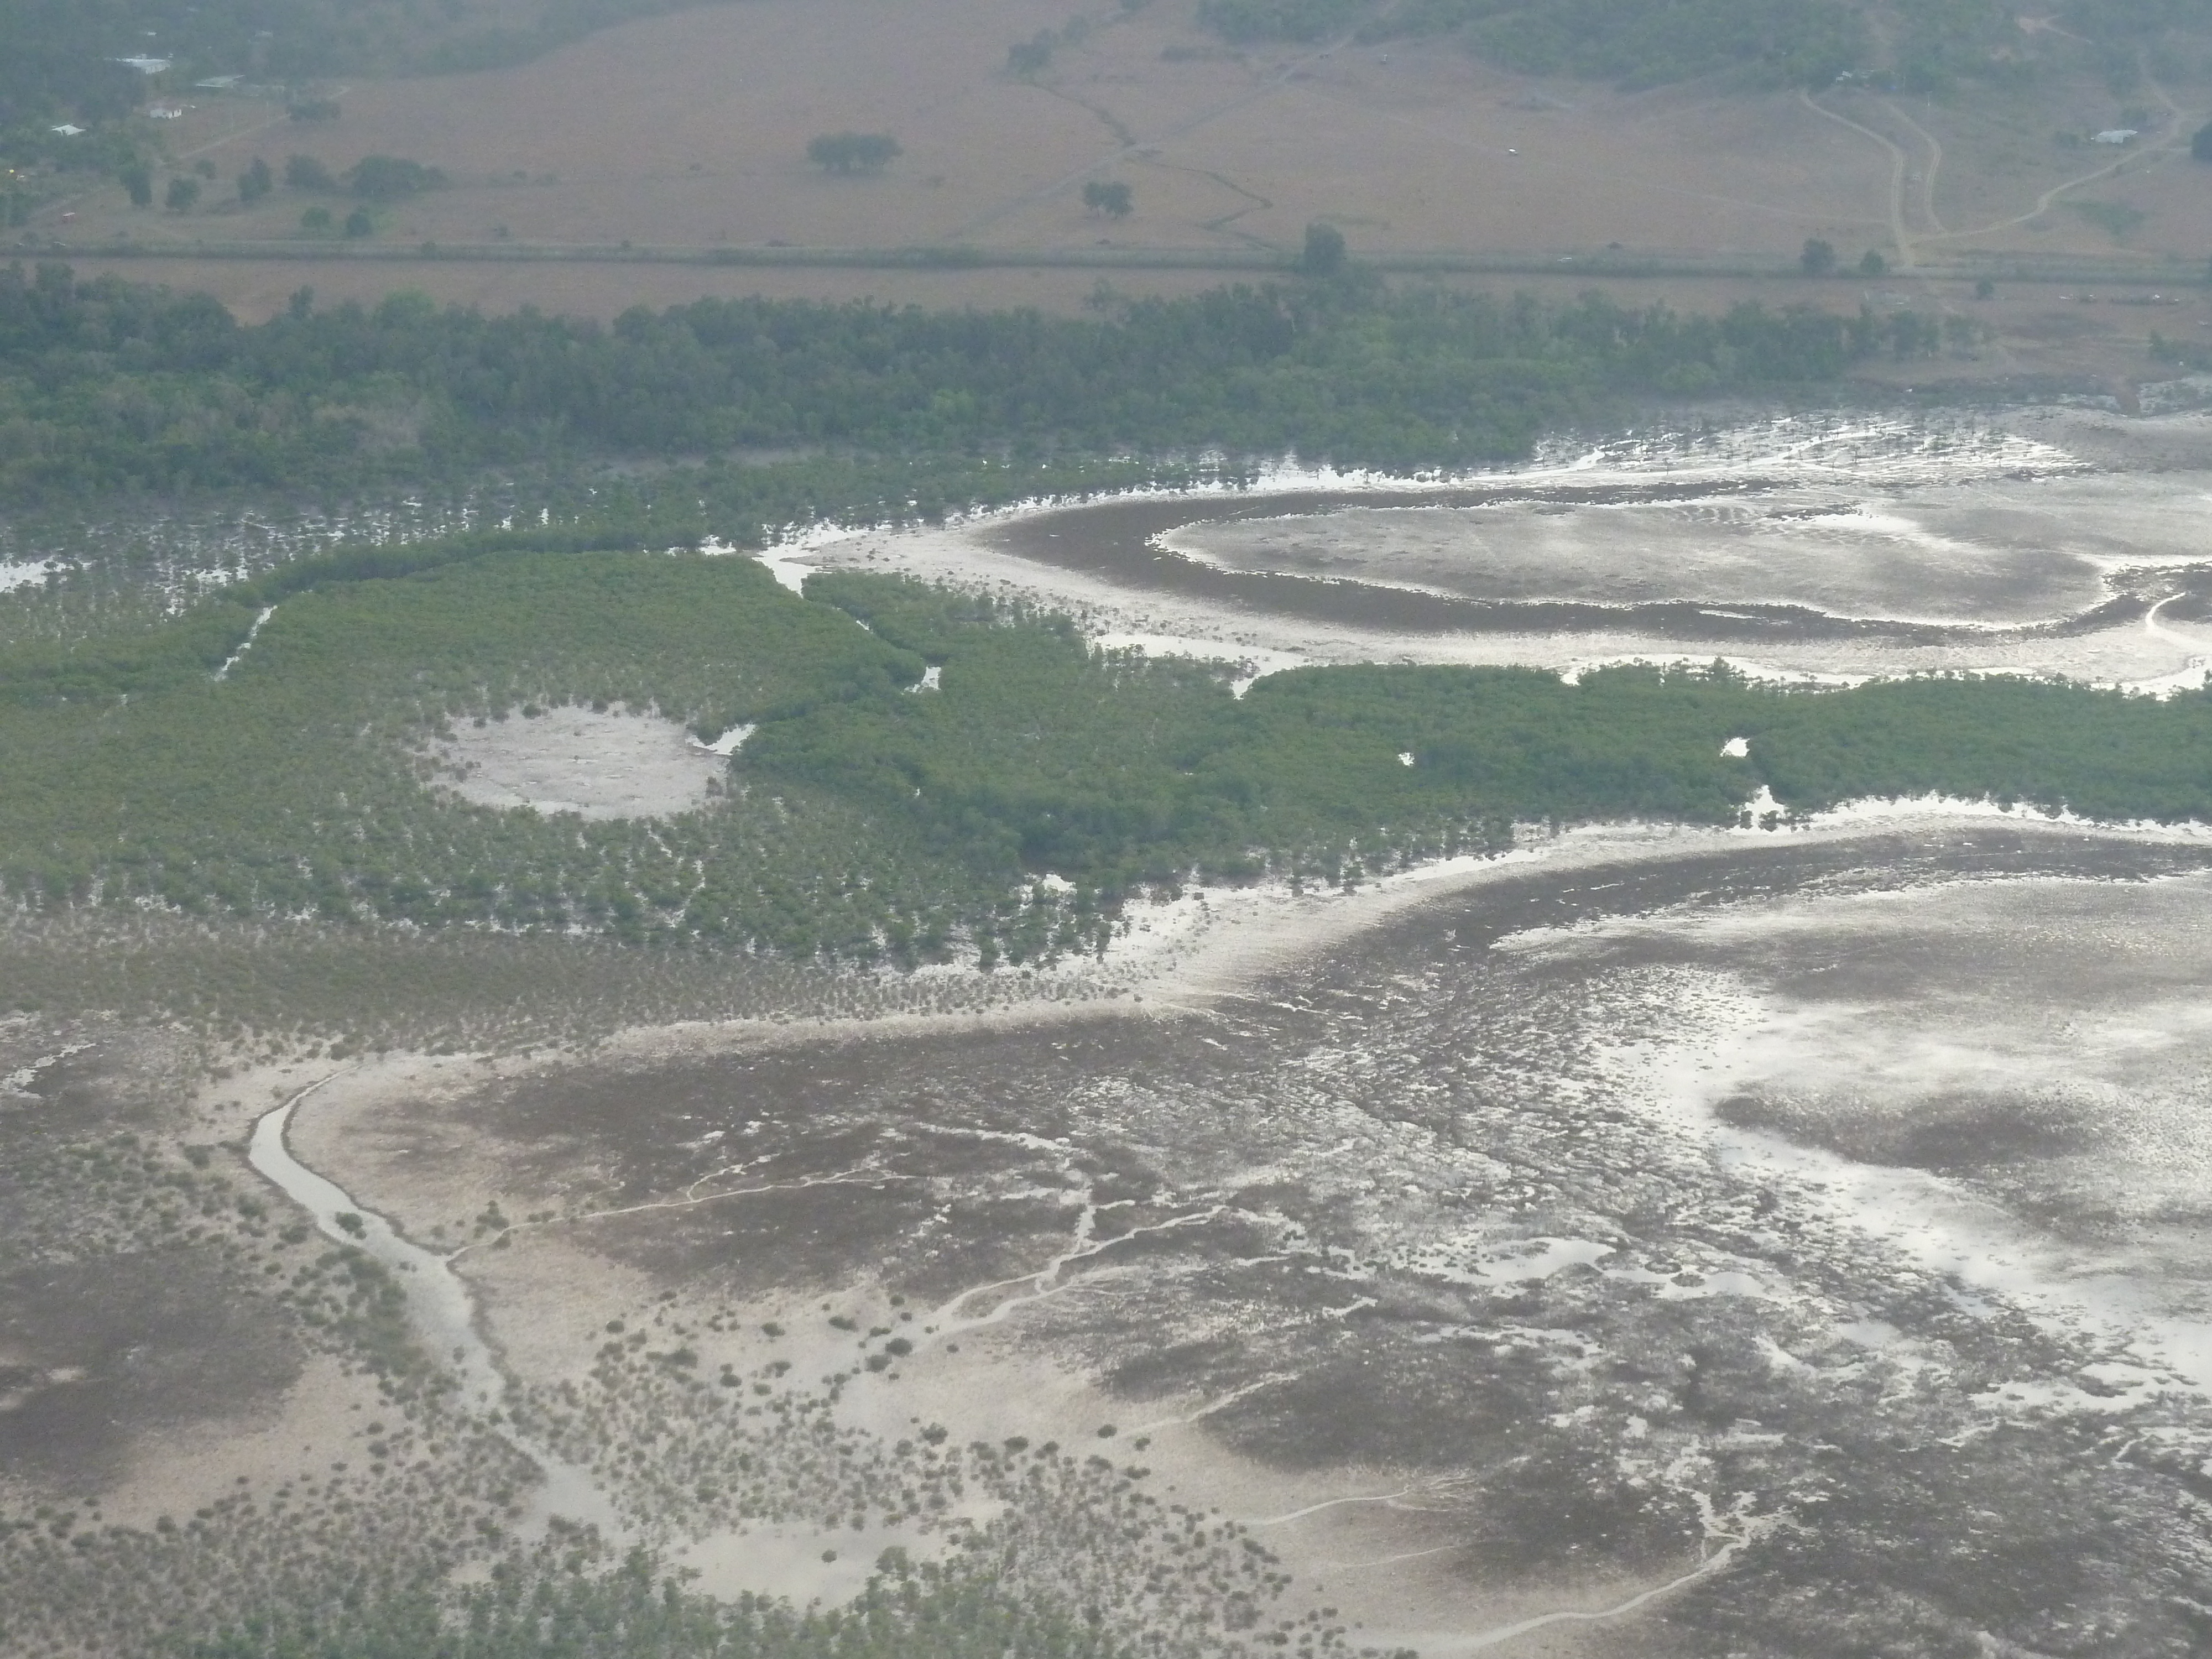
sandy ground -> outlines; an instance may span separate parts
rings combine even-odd
[[[821,531],[787,556],[823,568],[866,568],[1020,595],[1074,613],[1099,641],[1243,662],[1251,674],[1304,662],[1385,661],[1525,665],[1575,672],[1612,661],[1729,661],[1754,676],[1846,682],[1876,675],[1955,670],[2053,674],[2147,689],[2199,684],[2212,631],[2154,612],[2053,628],[2139,586],[2148,600],[2186,588],[2200,562],[2197,520],[2211,476],[2212,420],[2200,413],[2130,419],[2049,410],[1998,424],[1885,417],[1786,419],[1566,447],[1526,467],[1461,479],[1395,480],[1285,469],[1244,490],[1162,500],[1158,531],[1102,529],[1129,506],[1026,507],[934,531]],[[1150,558],[1146,548],[1189,567],[1321,579],[1291,604],[1252,587],[1225,591]],[[1441,602],[1466,597],[1524,604],[1565,601],[1584,608],[1516,629],[1508,612],[1472,630]],[[1747,625],[1729,606],[1782,607],[1876,624],[1870,629]],[[1707,623],[1676,619],[1663,634],[1639,626],[1638,603],[1705,606]],[[1452,506],[1455,484],[1481,506]]]
[[[526,714],[458,727],[453,739],[434,742],[433,751],[450,778],[443,786],[471,803],[504,809],[530,808],[542,814],[573,813],[587,819],[668,816],[697,808],[709,800],[726,768],[723,757],[701,745],[678,723],[641,714],[562,706],[533,716]]]
[[[48,562],[0,562],[0,592],[4,592],[13,588],[45,581],[54,568]]]
[[[336,1461],[362,1461],[357,1445],[365,1417],[380,1406],[379,1392],[368,1378],[346,1373],[335,1360],[319,1356],[309,1360],[301,1376],[272,1409],[257,1412],[242,1422],[209,1422],[143,1433],[134,1445],[126,1479],[101,1494],[102,1517],[111,1524],[149,1529],[163,1516],[178,1520],[214,1500],[246,1489],[262,1498],[286,1481],[321,1478]]]
[[[732,1073],[781,1052],[838,1095],[845,1069],[966,1033],[999,1033],[1042,1054],[1110,1020],[1200,1042],[1243,1006],[1286,994],[1299,969],[1414,912],[1541,875],[1549,889],[1600,890],[1678,861],[1691,866],[1734,847],[1849,849],[2006,829],[2027,845],[2078,843],[2080,827],[1934,800],[1853,810],[1795,830],[1680,831],[1620,826],[1577,830],[1504,860],[1454,861],[1329,896],[1261,890],[1200,894],[1155,911],[1087,974],[1107,995],[1079,1010],[1027,1004],[977,1018],[642,1029],[592,1051],[526,1059],[392,1054],[346,1068],[298,1121],[296,1151],[422,1241],[455,1245],[491,1336],[514,1374],[540,1388],[588,1387],[595,1348],[622,1326],[697,1352],[700,1376],[786,1363],[794,1387],[840,1374],[835,1421],[884,1443],[935,1422],[961,1442],[1023,1436],[1140,1462],[1160,1499],[1249,1526],[1298,1578],[1297,1607],[1333,1607],[1356,1632],[1447,1655],[1530,1618],[1614,1608],[1698,1569],[1697,1552],[1651,1569],[1491,1572],[1466,1544],[1473,1511],[1453,1461],[1259,1455],[1249,1429],[1218,1433],[1246,1394],[1290,1381],[1271,1371],[1212,1390],[1116,1382],[1100,1367],[1104,1351],[1129,1360],[1145,1344],[1096,1351],[1079,1338],[1085,1314],[1051,1298],[1080,1284],[1102,1298],[1147,1295],[1146,1256],[1089,1265],[1065,1241],[1072,1205],[1039,1224],[1007,1219],[1006,1261],[902,1309],[888,1294],[907,1262],[826,1278],[813,1256],[824,1214],[753,1212],[730,1201],[817,1179],[772,1161],[629,1197],[631,1152],[693,1114],[648,1098],[678,1079]],[[840,1599],[859,1588],[872,1555],[891,1543],[928,1555],[946,1546],[942,1530],[782,1525],[681,1544],[706,1585]],[[1926,907],[1911,894],[1836,900],[1818,890],[1794,911],[1688,912],[1518,932],[1510,942],[1515,961],[1573,963],[1656,942],[1724,961],[1741,953],[1731,929],[1831,927],[1839,903],[1858,933],[1882,931],[1881,906]],[[1726,1017],[1730,1073],[1796,1078],[1792,1059],[1816,1050],[1837,1087],[1885,1018],[1838,1005],[1842,1022],[1753,1016],[1697,1002],[1692,1024]],[[1480,1257],[1489,1279],[1540,1280],[1578,1263],[1675,1295],[1771,1297],[1766,1267],[1720,1270],[1695,1292],[1620,1256],[1618,1243],[1538,1240]],[[586,1076],[639,1105],[641,1120],[629,1130],[596,1114],[518,1143],[507,1107]],[[1681,1043],[1628,1043],[1612,1065],[1662,1103],[1723,1087]],[[1379,1127],[1341,1171],[1354,1190],[1407,1178],[1409,1203],[1438,1178],[1401,1127]],[[851,1331],[864,1325],[931,1338],[886,1374],[859,1370]],[[1959,1082],[1963,1049],[1932,1071],[1888,1035],[1880,1064],[1939,1093]],[[1586,1653],[1592,1630],[1557,1623],[1497,1644],[1515,1655]],[[2114,848],[2203,850],[2200,832],[2101,831]],[[1348,1317],[1383,1293],[1351,1265],[1324,1291]],[[1047,1165],[1097,1155],[1040,1127],[1018,1156]],[[1422,1272],[1463,1274],[1447,1228]],[[282,1091],[296,1070],[232,1085],[248,1096]],[[1241,1177],[1257,1192],[1291,1177],[1264,1161]],[[1948,902],[1969,908],[2002,902],[1969,881]],[[1207,1198],[1200,1188],[1153,1224],[1170,1230]],[[704,1253],[737,1265],[704,1278],[684,1265]],[[488,1233],[476,1219],[495,1201],[508,1224]],[[771,1092],[745,1109],[780,1115],[787,1106]],[[717,1245],[717,1215],[745,1231]],[[1856,1201],[1824,1164],[1821,1187]],[[1735,1534],[1717,1522],[1704,1558]],[[1878,1319],[1852,1339],[1881,1346]],[[2033,1410],[2033,1389],[1997,1410]]]

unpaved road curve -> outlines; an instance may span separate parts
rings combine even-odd
[[[1541,1629],[1560,1625],[1599,1623],[1626,1616],[1653,1601],[1725,1568],[1736,1553],[1751,1540],[1747,1535],[1730,1538],[1692,1571],[1650,1588],[1611,1607],[1588,1611],[1569,1610],[1541,1614],[1465,1638],[1446,1638],[1425,1643],[1420,1650],[1425,1659],[1455,1659],[1456,1656],[1498,1646]]]
[[[1890,155],[1892,165],[1887,207],[1888,221],[1900,268],[1910,270],[1914,265],[1912,239],[1905,223],[1904,207],[1904,185],[1909,162],[1902,149],[1885,136],[1820,104],[1808,92],[1800,88],[1799,97],[1808,108],[1875,142]]]
[[[1929,157],[1926,170],[1921,176],[1919,194],[1922,216],[1931,232],[1942,234],[1947,229],[1937,211],[1935,201],[1936,185],[1943,159],[1943,150],[1940,141],[1893,101],[1885,103],[1884,107],[1896,118],[1919,137],[1928,147]]]

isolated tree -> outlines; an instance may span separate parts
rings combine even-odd
[[[1996,289],[1993,280],[1988,277],[1982,277],[1975,283],[1975,297],[1978,300],[1986,301],[1995,297]]]
[[[133,207],[146,208],[152,206],[154,197],[151,167],[144,161],[134,161],[121,167],[118,176],[126,191]]]
[[[374,233],[374,222],[366,207],[354,209],[343,223],[343,234],[349,238],[363,238]]]
[[[1327,278],[1341,273],[1347,261],[1347,246],[1342,233],[1333,226],[1314,222],[1307,227],[1298,268],[1306,276]]]
[[[274,189],[274,179],[272,172],[264,160],[257,157],[240,174],[238,179],[238,191],[240,201],[249,205],[268,196]]]
[[[198,179],[181,175],[170,179],[164,197],[165,204],[170,210],[180,213],[188,212],[197,204],[201,194],[201,186]]]
[[[1814,277],[1826,277],[1834,273],[1838,261],[1836,252],[1832,243],[1822,239],[1812,238],[1805,241],[1801,255],[1801,266],[1805,275]]]
[[[1885,275],[1888,269],[1886,258],[1878,251],[1869,249],[1859,262],[1858,270],[1862,276],[1870,278],[1877,278]]]
[[[896,141],[888,134],[865,134],[848,131],[818,136],[809,143],[806,152],[809,161],[831,173],[844,175],[879,173],[903,151]]]
[[[328,207],[315,205],[306,209],[301,216],[301,225],[303,229],[312,233],[325,233],[332,228],[333,216]]]
[[[1086,210],[1116,219],[1126,218],[1133,210],[1133,189],[1127,183],[1121,181],[1092,180],[1085,183],[1082,191],[1082,199]]]
[[[337,119],[342,111],[337,100],[327,97],[295,101],[287,107],[290,120],[300,123],[320,123]]]
[[[1027,76],[1039,73],[1049,66],[1056,42],[1051,30],[1044,30],[1029,40],[1017,43],[1008,52],[1008,70],[1018,76]]]
[[[288,186],[304,191],[335,193],[338,187],[337,181],[325,165],[314,158],[301,155],[294,155],[288,158],[284,169],[284,181]]]

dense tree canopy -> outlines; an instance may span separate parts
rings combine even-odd
[[[0,500],[20,503],[125,490],[236,487],[326,490],[462,475],[521,459],[583,455],[707,456],[742,446],[831,445],[876,449],[1295,452],[1355,464],[1414,467],[1497,461],[1523,454],[1540,430],[1589,413],[1595,400],[1619,392],[1694,392],[1827,380],[1873,352],[1931,352],[1941,337],[1915,313],[1844,315],[1742,304],[1716,318],[1623,307],[1595,295],[1563,307],[1482,295],[1389,291],[1350,280],[1222,289],[1183,298],[1137,301],[1097,319],[744,298],[628,313],[607,326],[526,311],[497,318],[400,294],[375,307],[298,304],[262,325],[239,325],[214,300],[48,267],[0,270]]]
[[[436,1584],[368,1581],[328,1607],[279,1607],[213,1638],[178,1644],[178,1659],[1121,1659],[1122,1646],[1099,1627],[1067,1610],[997,1589],[986,1574],[927,1565],[879,1575],[848,1607],[797,1612],[788,1602],[747,1594],[726,1602],[683,1590],[673,1577],[656,1580],[653,1564],[639,1553],[611,1574],[520,1571],[505,1564],[490,1583],[455,1591]]]
[[[346,186],[356,196],[380,201],[397,200],[445,185],[446,175],[439,169],[407,158],[374,155],[363,157],[345,173]]]
[[[1364,40],[1449,35],[1486,60],[1515,72],[1603,80],[1633,89],[1720,75],[1753,84],[1827,86],[1845,70],[1911,91],[1941,91],[1963,79],[2013,80],[2027,72],[2014,8],[1984,0],[1899,0],[1878,9],[1857,0],[1200,0],[1200,19],[1231,41]],[[2117,81],[2132,85],[2137,51],[2172,32],[2212,29],[2212,0],[2075,0],[2057,11],[2064,33],[2039,34],[2032,49],[2083,56]]]
[[[817,136],[807,145],[808,160],[830,173],[846,175],[879,173],[902,152],[900,144],[889,134],[842,131]]]

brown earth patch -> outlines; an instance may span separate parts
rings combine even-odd
[[[237,1297],[216,1267],[196,1251],[179,1250],[18,1271],[0,1279],[0,1467],[80,1491],[118,1475],[132,1437],[150,1430],[251,1412],[282,1394],[300,1373],[302,1354],[286,1328],[263,1304]]]

